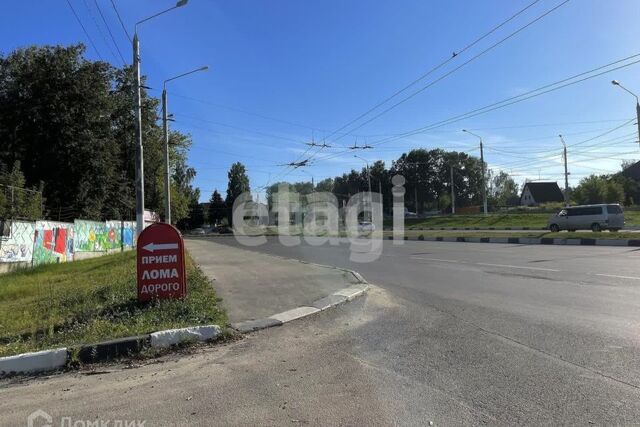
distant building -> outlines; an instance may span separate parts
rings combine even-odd
[[[527,182],[524,186],[520,199],[520,205],[527,206],[532,206],[545,203],[564,202],[564,196],[557,183],[558,182]]]

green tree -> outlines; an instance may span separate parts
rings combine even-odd
[[[209,221],[211,225],[215,225],[220,224],[222,220],[226,217],[226,207],[225,203],[217,189],[215,189],[210,199],[209,209],[208,214]]]
[[[499,206],[506,206],[512,204],[513,201],[518,199],[519,187],[513,178],[508,173],[501,171],[493,177],[492,184],[492,188],[493,190],[491,196],[492,200],[492,204],[496,204]]]
[[[577,204],[619,203],[623,203],[625,198],[624,188],[622,184],[608,175],[590,175],[580,181],[577,187],[573,190],[572,197]]]
[[[225,203],[228,209],[228,215],[229,225],[232,226],[232,214],[230,210],[233,208],[233,204],[238,196],[244,193],[250,192],[250,185],[248,175],[247,177],[245,166],[239,162],[235,162],[231,167],[228,173],[228,185]]]
[[[334,182],[333,178],[327,178],[317,183],[316,186],[315,191],[320,192],[332,192],[334,184]]]
[[[103,61],[91,61],[84,58],[85,47],[80,44],[66,47],[58,46],[30,47],[16,50],[5,56],[0,56],[0,163],[12,166],[16,160],[21,161],[26,187],[40,186],[42,181],[47,210],[55,220],[62,215],[66,219],[82,218],[97,219],[133,217],[135,202],[135,118],[132,112],[131,96],[134,86],[134,74],[131,68],[118,69]],[[164,160],[162,131],[157,121],[159,102],[142,89],[142,117],[145,169],[145,204],[148,209],[163,213],[164,198],[163,167]],[[170,164],[173,180],[174,220],[188,216],[188,206],[193,197],[191,182],[195,173],[187,173],[186,157],[192,138],[177,131],[170,134]]]
[[[35,188],[25,188],[25,179],[21,169],[20,161],[15,160],[11,170],[7,172],[5,166],[0,163],[0,218],[23,219],[34,220],[41,219],[43,214],[41,210],[42,202],[42,193]]]

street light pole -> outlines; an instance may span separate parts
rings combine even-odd
[[[464,129],[462,131],[470,134],[478,138],[480,142],[481,169],[482,173],[482,189],[483,205],[483,209],[484,215],[488,215],[488,207],[486,190],[485,173],[485,166],[483,152],[483,142],[482,137],[468,130]]]
[[[636,114],[638,134],[638,138],[639,148],[640,146],[640,101],[637,95],[633,92],[629,90],[618,82],[617,80],[612,80],[612,84],[619,87],[630,94],[635,97],[636,101]]]
[[[569,207],[569,194],[568,175],[569,175],[567,163],[568,162],[567,157],[567,149],[566,144],[561,134],[559,137],[563,145],[563,153],[565,176],[565,192],[564,196],[565,200],[565,207]]]
[[[170,184],[170,173],[169,150],[168,112],[166,83],[194,73],[208,70],[208,66],[204,66],[168,79],[163,82],[162,104],[163,129],[165,142],[164,146],[165,168],[164,172],[165,196],[165,222],[171,225],[171,207]]]
[[[371,180],[369,164],[368,160],[357,155],[354,155],[354,157],[358,158],[366,163],[367,176],[368,180],[368,193],[369,209],[370,221],[371,219],[372,200],[371,195],[372,197],[371,190]]]
[[[188,0],[179,0],[175,6],[148,17],[135,23],[134,30],[134,36],[132,41],[133,59],[133,67],[135,71],[135,81],[136,87],[134,91],[134,97],[136,121],[136,163],[135,178],[136,200],[136,235],[138,235],[144,230],[144,163],[143,148],[142,125],[141,77],[140,62],[140,51],[138,33],[137,28],[140,24],[172,10],[183,6],[187,4]]]
[[[135,129],[136,137],[136,159],[135,180],[136,202],[136,234],[139,235],[144,228],[144,167],[143,152],[142,129],[142,124],[141,89],[140,66],[140,55],[138,34],[135,30],[133,40],[133,64],[135,71],[135,88],[134,92],[135,102],[136,125]]]
[[[452,215],[456,214],[455,213],[455,190],[454,177],[454,173],[453,164],[451,164],[450,167],[450,175],[451,195],[452,211]]]

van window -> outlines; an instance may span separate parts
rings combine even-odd
[[[577,207],[568,209],[568,216],[576,216],[597,215],[601,215],[602,213],[602,207],[598,206],[594,207]]]
[[[609,214],[622,214],[623,212],[619,205],[607,205],[607,210]]]

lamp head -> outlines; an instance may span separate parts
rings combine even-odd
[[[188,0],[180,0],[176,3],[175,7],[180,7],[185,6],[188,2]]]
[[[621,84],[616,80],[612,80],[611,83],[616,86],[618,86]]]

